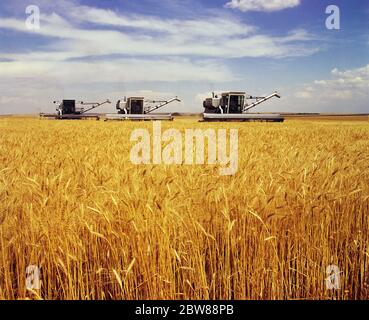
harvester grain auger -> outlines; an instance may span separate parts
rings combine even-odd
[[[134,120],[138,121],[169,120],[173,120],[172,114],[158,114],[152,113],[155,111],[167,105],[176,101],[181,103],[181,100],[176,97],[172,99],[163,101],[147,100],[143,97],[130,97],[127,99],[125,97],[123,101],[119,100],[117,103],[116,107],[118,111],[118,114],[106,114],[106,120]]]
[[[254,97],[249,95],[244,92],[224,92],[220,96],[213,94],[213,98],[208,98],[202,103],[205,110],[202,121],[209,122],[233,121],[240,122],[262,121],[271,122],[283,122],[284,118],[278,114],[269,114],[249,113],[250,110],[274,97],[281,98],[281,97],[277,92],[265,97]],[[253,103],[249,104],[247,100],[256,100]]]
[[[54,101],[54,104],[58,104],[56,111],[58,112],[55,114],[47,114],[41,113],[40,116],[42,118],[48,118],[64,120],[69,120],[92,119],[100,119],[100,114],[88,113],[88,112],[93,110],[105,104],[109,104],[112,103],[108,100],[101,103],[86,103],[82,101],[77,102],[76,100],[64,100],[60,102],[58,101]],[[78,104],[81,107],[77,107]]]

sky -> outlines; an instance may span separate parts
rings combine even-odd
[[[214,91],[244,91],[255,96],[262,96],[277,91],[282,95],[282,99],[271,100],[254,110],[262,112],[314,112],[369,113],[369,0],[170,0],[107,0],[103,1],[91,0],[14,0],[0,2],[0,114],[51,112],[55,110],[54,100],[73,99],[88,102],[102,102],[108,98],[114,102],[126,96],[143,96],[148,99],[167,99],[177,96],[183,101],[164,108],[161,112],[202,112],[202,101]],[[340,10],[340,28],[332,30],[326,27],[327,14],[326,10],[329,5],[336,5]],[[32,12],[25,10],[30,5],[38,6],[40,13],[39,29],[34,23]],[[115,112],[114,104],[99,108],[99,112]]]

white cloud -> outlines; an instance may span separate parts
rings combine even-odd
[[[252,11],[261,11],[270,12],[277,11],[298,6],[301,1],[299,0],[232,0],[225,5],[226,8],[237,9],[243,12]]]
[[[301,99],[311,99],[313,96],[312,92],[311,92],[306,89],[304,90],[298,91],[295,93],[295,97]]]
[[[120,27],[128,27],[140,30],[153,32],[161,32],[165,34],[171,34],[180,35],[185,38],[207,37],[218,36],[216,37],[231,36],[244,36],[256,30],[254,26],[247,25],[235,19],[233,20],[226,17],[215,16],[211,19],[202,19],[198,18],[190,19],[163,19],[158,17],[152,16],[132,14],[121,15],[111,10],[101,9],[85,6],[80,6],[72,8],[69,13],[77,22],[83,21],[93,23],[97,25],[104,25]]]
[[[236,79],[228,69],[222,65],[215,63],[210,60],[199,62],[193,62],[187,59],[172,58],[151,60],[152,59],[114,59],[111,61],[67,61],[20,61],[0,62],[0,75],[2,79],[23,78],[35,81],[40,78],[53,80],[64,81],[70,85],[74,85],[78,83],[98,83],[121,82],[156,81],[172,82],[183,81],[207,81],[211,80],[216,82],[225,81],[231,81]]]
[[[266,35],[257,32],[257,28],[244,23],[232,17],[214,17],[209,20],[199,17],[189,20],[165,19],[150,16],[136,15],[119,15],[113,11],[82,6],[76,6],[67,11],[67,18],[63,18],[55,13],[42,16],[41,29],[37,31],[38,35],[50,38],[53,42],[43,50],[57,51],[57,56],[68,58],[94,55],[99,56],[115,54],[151,56],[192,56],[218,58],[262,57],[279,58],[311,55],[320,49],[310,42],[314,39],[304,30],[298,30],[284,36],[278,37]],[[24,22],[25,21],[9,18],[0,20],[0,28],[3,28],[26,32]],[[87,22],[93,24],[95,28],[85,29],[80,26]],[[55,55],[50,55],[50,59],[55,59]]]
[[[354,98],[363,99],[369,99],[369,65],[363,67],[344,71],[340,71],[336,68],[331,71],[332,78],[327,80],[315,80],[312,84],[306,85],[300,90],[296,92],[295,97],[301,99],[311,99],[316,98],[316,99],[333,101],[340,100],[349,100]]]

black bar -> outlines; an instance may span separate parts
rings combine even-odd
[[[273,317],[291,318],[298,319],[302,316],[315,318],[319,315],[323,317],[322,312],[327,312],[330,319],[351,310],[358,313],[364,312],[369,305],[367,301],[347,301],[343,302],[331,301],[11,301],[4,301],[0,302],[0,307],[4,314],[9,314],[8,318],[12,318],[21,312],[25,311],[30,314],[35,315],[45,315],[51,318],[56,315],[59,317],[69,317],[74,314],[73,308],[80,309],[78,311],[82,313],[84,318],[100,315],[107,319],[113,318],[122,319],[218,319],[224,320],[231,319],[261,319],[272,316]]]

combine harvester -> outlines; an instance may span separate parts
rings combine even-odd
[[[212,98],[208,98],[203,102],[203,106],[205,109],[202,122],[220,122],[224,121],[245,122],[261,121],[268,122],[283,122],[284,118],[278,114],[269,114],[249,113],[250,110],[274,97],[281,98],[281,96],[276,92],[266,97],[255,97],[248,95],[244,92],[224,92],[220,97],[214,93]],[[255,102],[248,104],[247,100],[255,100]]]
[[[101,103],[92,103],[76,102],[76,100],[63,100],[62,102],[54,101],[54,104],[60,104],[56,110],[58,114],[47,114],[41,113],[40,116],[41,118],[45,118],[63,120],[76,120],[89,119],[93,119],[100,120],[100,114],[88,113],[88,112],[93,110],[105,104],[109,104],[112,103],[108,100]],[[81,107],[77,108],[76,106],[77,104],[83,106],[87,106],[87,108]]]
[[[173,118],[172,114],[153,114],[153,112],[175,101],[180,102],[182,101],[176,97],[167,101],[166,100],[162,101],[147,100],[143,97],[129,97],[128,100],[125,96],[123,103],[119,100],[116,105],[117,111],[118,109],[118,114],[107,114],[105,118],[106,121],[113,120],[118,120],[122,121],[126,120],[139,121],[148,121],[161,120],[159,121],[168,120],[172,122]],[[152,106],[153,103],[156,106]]]

